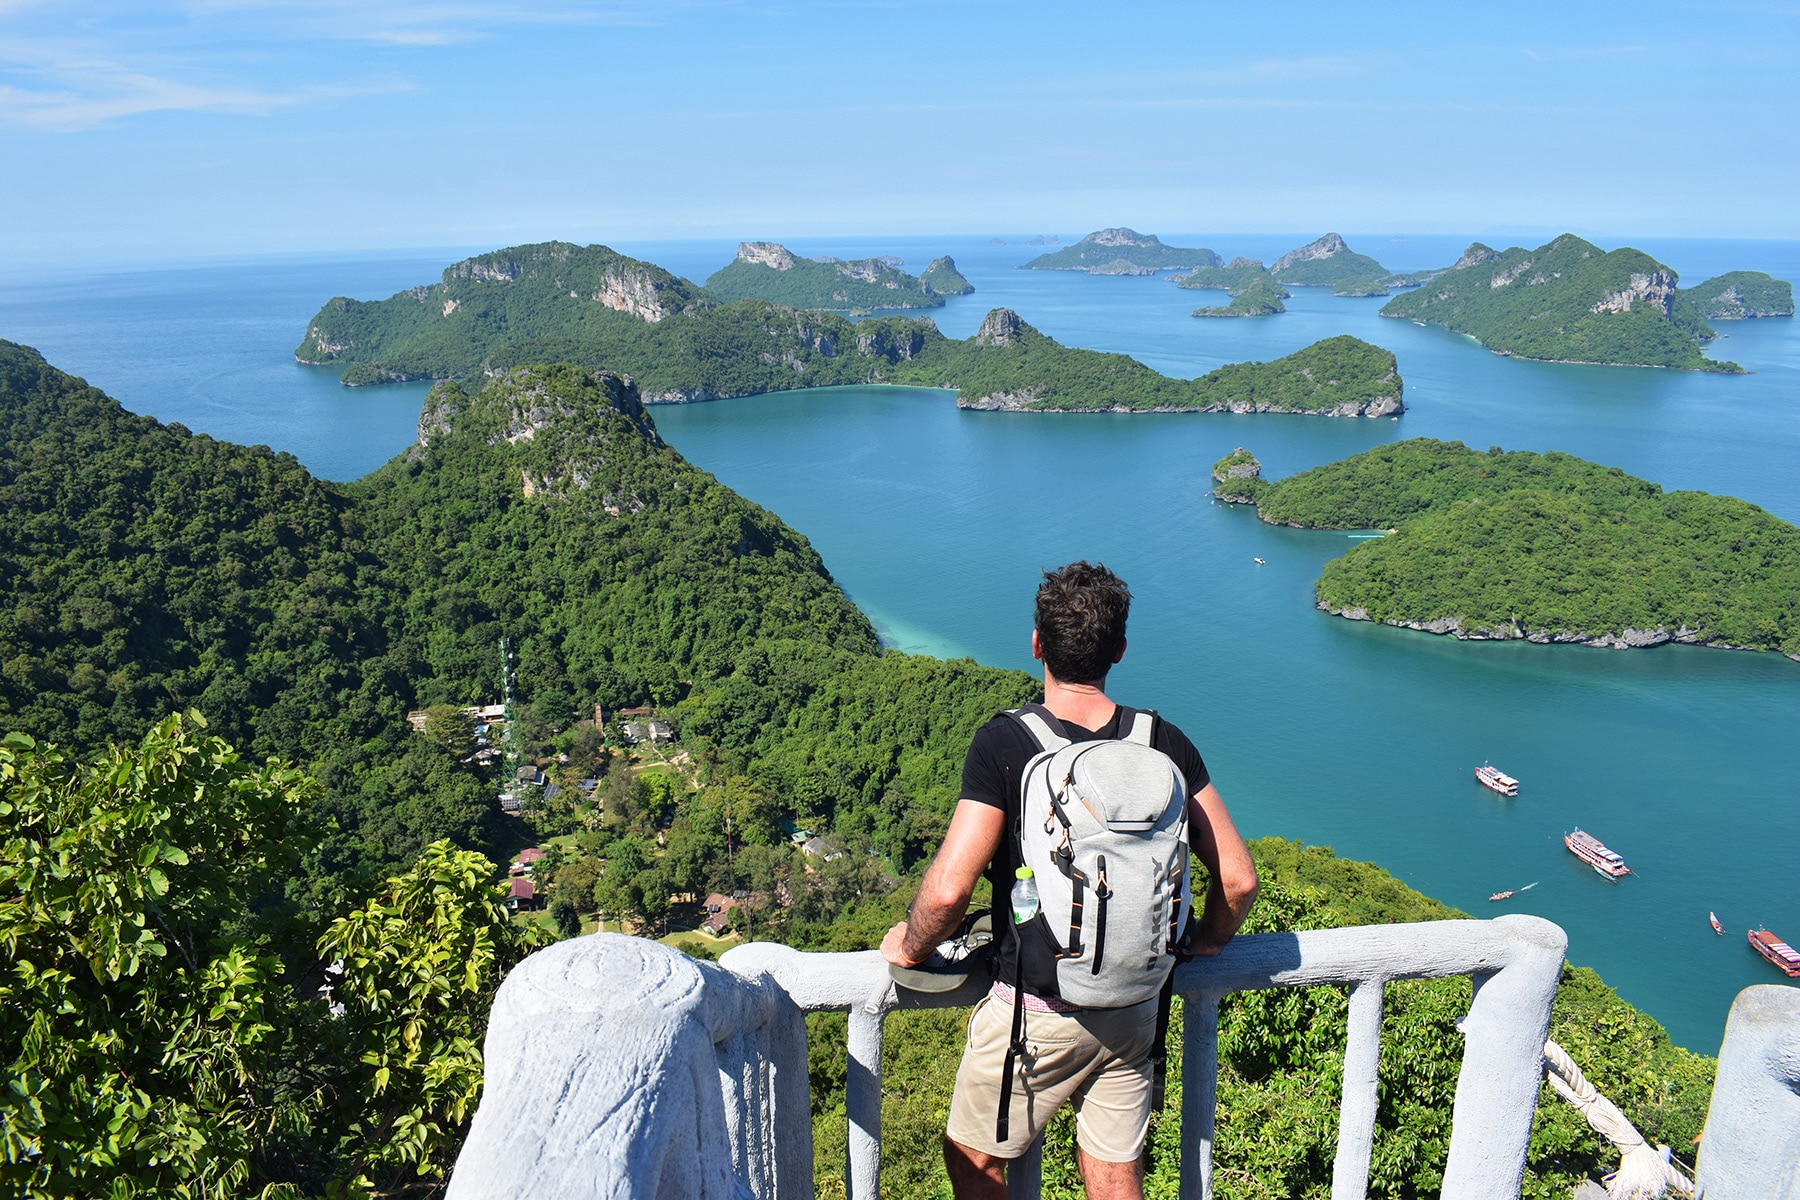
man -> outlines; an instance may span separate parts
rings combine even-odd
[[[1142,1200],[1141,1157],[1150,1109],[1158,1004],[1156,998],[1121,1009],[1079,1009],[1057,999],[1053,962],[1046,973],[1043,952],[1028,949],[1025,964],[1014,964],[1016,939],[1002,933],[996,942],[995,979],[1022,978],[1023,997],[1002,981],[973,1011],[945,1138],[946,1167],[958,1200],[1003,1200],[1006,1163],[1024,1153],[1065,1098],[1076,1105],[1080,1168],[1089,1200]],[[887,932],[881,952],[894,965],[915,966],[957,928],[984,869],[992,882],[996,932],[1012,923],[1010,895],[1019,853],[1014,831],[1021,803],[1021,773],[1040,746],[1022,724],[1001,714],[977,731],[967,756],[959,805],[905,920]],[[1118,738],[1121,710],[1105,693],[1106,676],[1125,653],[1130,592],[1111,570],[1082,561],[1046,574],[1037,595],[1032,655],[1044,663],[1045,705],[1071,742]],[[1215,956],[1240,927],[1258,890],[1255,865],[1195,747],[1173,724],[1158,720],[1152,745],[1171,759],[1186,783],[1190,849],[1210,874],[1203,909],[1189,924],[1182,949],[1190,955]],[[1011,1088],[1009,1135],[1003,1144],[995,1140],[1001,1081],[1016,1003],[1024,1003],[1027,1047]]]

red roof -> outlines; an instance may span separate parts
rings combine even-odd
[[[737,905],[738,901],[728,896],[718,893],[711,893],[705,900],[704,907],[707,911],[717,913],[724,912]]]
[[[535,885],[530,879],[517,879],[512,881],[509,893],[509,899],[531,900],[535,898]]]
[[[521,851],[517,857],[516,861],[522,864],[529,864],[541,860],[547,856],[545,851],[534,846]]]

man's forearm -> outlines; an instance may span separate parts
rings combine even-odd
[[[908,909],[907,930],[903,945],[903,952],[909,960],[917,962],[926,959],[937,946],[955,932],[967,910],[967,899],[956,902],[946,897],[940,898],[929,895],[923,886]]]
[[[1223,947],[1244,923],[1255,896],[1254,890],[1233,896],[1216,877],[1209,884],[1194,934],[1189,940],[1189,945],[1200,951],[1215,951]]]

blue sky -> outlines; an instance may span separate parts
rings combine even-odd
[[[197,255],[505,244],[558,236],[575,240],[1085,230],[1117,223],[1157,232],[1585,230],[1618,235],[1800,237],[1799,3],[1619,4],[1133,4],[567,0],[203,0],[193,3],[0,0],[0,263],[166,259]]]

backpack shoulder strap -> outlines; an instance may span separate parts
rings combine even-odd
[[[1137,710],[1121,705],[1118,726],[1120,732],[1118,740],[1130,742],[1148,747],[1153,746],[1158,715],[1152,710]]]
[[[1005,713],[1024,727],[1033,736],[1042,751],[1059,750],[1071,744],[1071,740],[1067,737],[1059,719],[1042,704],[1032,703]]]

